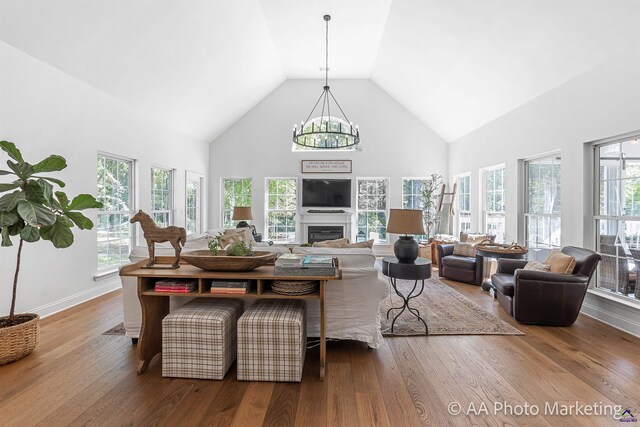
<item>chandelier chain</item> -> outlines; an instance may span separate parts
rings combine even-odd
[[[325,54],[326,52],[325,59],[325,86],[328,86],[328,69],[329,71],[328,63],[328,59],[329,39],[329,35],[328,37],[329,29],[329,20],[325,20],[326,26],[326,45]]]

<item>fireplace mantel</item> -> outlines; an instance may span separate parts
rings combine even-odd
[[[307,243],[308,229],[309,226],[342,226],[344,229],[344,236],[353,241],[352,230],[351,232],[353,212],[335,213],[316,213],[302,212],[298,214],[299,229],[301,230],[301,243]]]

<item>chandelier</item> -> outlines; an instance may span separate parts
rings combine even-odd
[[[325,84],[321,94],[305,121],[301,121],[300,125],[293,125],[293,141],[300,149],[356,150],[360,149],[360,136],[358,126],[349,121],[330,89],[328,82],[328,28],[331,15],[323,15],[326,23],[326,44],[325,67]],[[320,104],[322,100],[322,105],[319,117],[311,118]],[[335,105],[333,109],[334,113],[342,113],[342,118],[331,115],[332,101]]]

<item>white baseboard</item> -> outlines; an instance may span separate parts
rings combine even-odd
[[[581,313],[635,336],[640,337],[640,310],[625,304],[619,303],[613,300],[599,296],[593,293],[588,293],[582,306]]]
[[[120,276],[116,276],[102,285],[97,286],[90,289],[61,299],[26,311],[39,314],[41,318],[44,318],[77,305],[98,297],[105,294],[121,288]]]

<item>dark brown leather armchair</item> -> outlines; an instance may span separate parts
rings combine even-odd
[[[439,276],[445,278],[461,282],[478,285],[482,284],[483,278],[483,262],[482,258],[477,256],[471,257],[457,255],[453,255],[454,249],[454,244],[442,244],[437,246],[438,256],[438,264]]]
[[[577,318],[591,278],[601,258],[600,254],[590,250],[571,246],[563,247],[562,252],[575,258],[576,264],[572,274],[560,274],[543,271],[527,270],[521,269],[527,264],[528,260],[499,259],[497,273],[492,276],[492,282],[496,288],[497,298],[506,311],[518,321],[524,323],[544,325],[567,326],[572,325]]]

